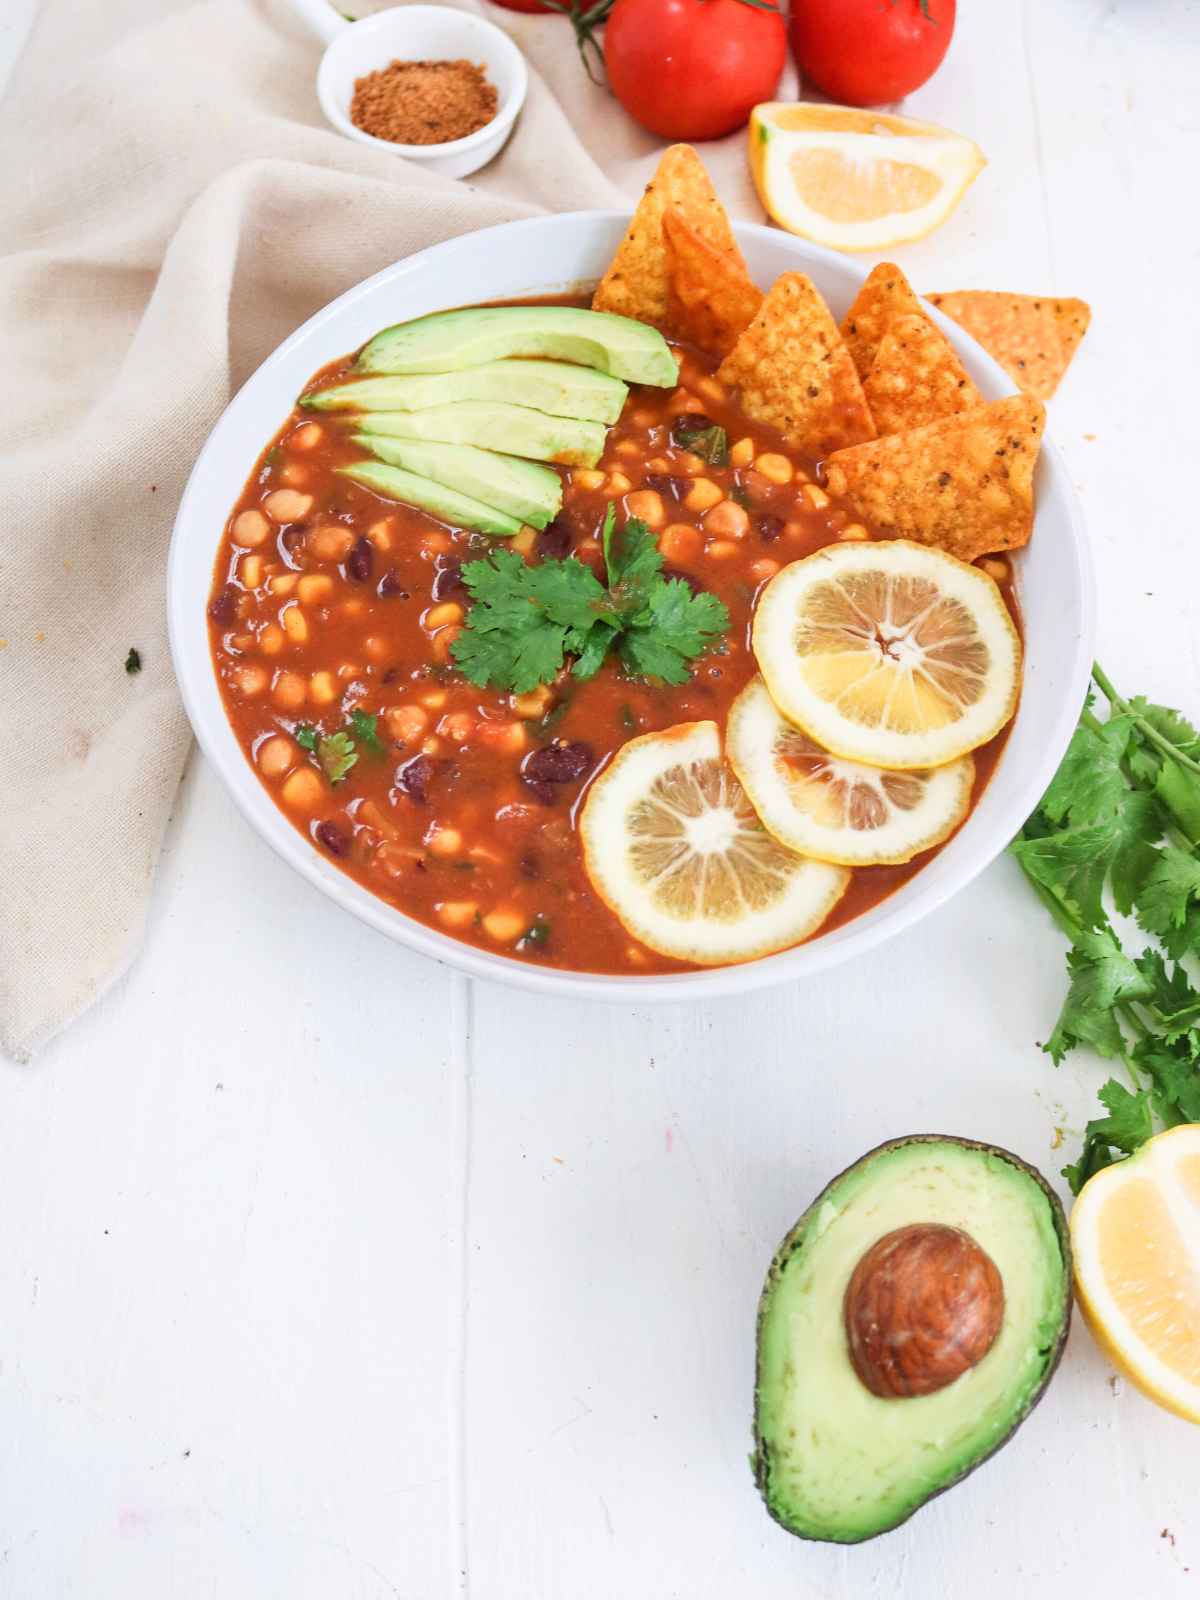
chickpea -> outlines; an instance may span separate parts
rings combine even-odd
[[[460,711],[445,715],[438,725],[438,732],[459,744],[465,744],[476,731],[477,719],[472,713]]]
[[[298,711],[304,705],[307,698],[308,687],[304,677],[288,670],[278,674],[272,687],[272,699],[283,710],[293,712]]]
[[[421,696],[421,703],[426,707],[432,710],[439,710],[446,705],[448,697],[447,692],[443,689],[429,691]]]
[[[462,834],[456,829],[443,827],[435,824],[426,835],[425,843],[430,853],[440,857],[450,857],[461,853],[463,846]]]
[[[701,477],[694,480],[683,502],[688,509],[698,513],[706,511],[717,505],[724,497],[724,491],[710,479]]]
[[[393,523],[391,518],[384,517],[378,520],[368,528],[366,536],[373,546],[381,552],[390,551],[393,545]]]
[[[387,710],[384,715],[384,720],[389,736],[402,744],[407,744],[420,736],[428,725],[429,719],[428,712],[420,705],[406,704]]]
[[[257,761],[263,776],[269,778],[280,778],[295,764],[296,747],[290,739],[283,735],[275,735],[264,741],[257,751]]]
[[[246,663],[237,665],[232,674],[233,680],[241,694],[248,697],[260,695],[266,690],[270,679],[268,671],[260,665]]]
[[[677,469],[692,477],[703,475],[708,465],[703,458],[691,451],[682,451],[675,457],[675,465]]]
[[[485,915],[482,920],[482,926],[490,938],[499,943],[513,943],[523,935],[528,925],[528,919],[513,909],[496,909]]]
[[[305,541],[308,552],[315,560],[329,562],[339,562],[343,560],[354,544],[354,535],[350,530],[341,526],[329,524],[319,527],[308,534]]]
[[[687,564],[699,555],[703,538],[698,529],[689,524],[675,523],[668,526],[660,536],[659,545],[660,551],[665,561]]]
[[[292,461],[286,461],[278,473],[278,480],[292,488],[303,488],[310,480],[310,473],[308,467],[300,462]]]
[[[451,541],[448,535],[437,531],[432,531],[422,536],[421,547],[423,552],[434,555],[447,553],[451,547]]]
[[[266,655],[275,655],[281,651],[285,642],[285,636],[282,629],[276,623],[270,623],[261,630],[257,642],[259,651]]]
[[[527,738],[525,726],[522,722],[499,722],[487,720],[480,723],[477,732],[478,742],[492,749],[512,753],[518,753],[526,747]]]
[[[572,470],[571,481],[573,485],[587,491],[593,491],[603,487],[605,480],[605,472],[595,469],[580,468]]]
[[[743,539],[749,530],[750,523],[747,511],[733,500],[724,499],[704,516],[704,526],[706,534],[735,539]]]
[[[309,692],[313,701],[318,704],[331,704],[338,696],[338,686],[333,674],[328,671],[319,671],[311,675],[309,686]]]
[[[325,793],[325,785],[312,767],[304,766],[296,769],[286,780],[281,791],[281,797],[286,805],[296,810],[311,811],[321,804]]]
[[[738,545],[734,542],[726,540],[718,540],[707,543],[706,552],[710,558],[720,560],[728,559],[738,554]]]
[[[693,413],[702,413],[704,409],[704,404],[684,387],[680,387],[673,394],[669,403],[672,412]]]
[[[545,715],[553,700],[553,694],[547,685],[541,685],[527,694],[512,696],[511,706],[517,716],[528,719],[539,719]]]
[[[615,471],[609,474],[607,487],[609,492],[614,495],[624,495],[632,489],[632,482],[625,473],[620,471]]]
[[[314,421],[307,421],[299,426],[289,437],[287,442],[290,447],[303,451],[311,450],[319,444],[323,436],[323,428]]]
[[[463,631],[462,626],[458,624],[452,624],[438,630],[433,637],[433,657],[440,662],[444,662],[450,659],[451,646]]]
[[[715,377],[706,376],[699,379],[695,386],[702,398],[707,402],[720,405],[725,402],[727,396],[725,388]]]
[[[615,454],[627,456],[639,455],[642,451],[639,443],[630,439],[621,439],[613,446]]]
[[[287,597],[296,587],[298,579],[295,573],[289,572],[273,575],[268,582],[268,588],[272,594]]]
[[[472,923],[478,911],[477,902],[439,902],[435,908],[436,914],[444,926],[455,928],[464,928]]]
[[[641,489],[626,495],[625,504],[631,517],[639,519],[653,529],[661,528],[666,523],[666,514],[661,495],[655,490]]]
[[[793,465],[784,454],[773,452],[767,452],[758,456],[755,462],[755,469],[775,485],[784,485],[790,482],[793,476]]]
[[[761,558],[751,564],[750,569],[751,576],[759,583],[767,581],[780,570],[780,564],[772,559],[768,558]]]
[[[237,544],[253,549],[265,542],[270,532],[270,525],[261,511],[251,508],[240,513],[234,521],[231,530],[233,539]]]
[[[266,512],[275,521],[281,523],[292,523],[300,521],[311,511],[314,501],[313,496],[290,488],[274,490],[266,496],[263,505]]]

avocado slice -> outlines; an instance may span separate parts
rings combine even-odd
[[[338,472],[387,498],[409,504],[425,511],[451,526],[504,536],[515,535],[521,531],[522,523],[517,519],[455,490],[427,478],[378,461],[364,461],[336,468]]]
[[[1038,1172],[1007,1151],[964,1139],[921,1134],[891,1141],[870,1152],[830,1183],[783,1241],[769,1269],[759,1309],[754,1472],[768,1511],[785,1529],[804,1538],[853,1544],[893,1529],[935,1495],[955,1484],[1007,1441],[1041,1397],[1062,1355],[1071,1316],[1070,1247],[1061,1203]]]
[[[371,434],[443,443],[472,445],[517,456],[593,468],[603,451],[607,429],[600,423],[551,416],[528,407],[500,402],[466,400],[410,412],[372,412],[370,418]]]
[[[368,378],[309,393],[301,398],[301,405],[313,410],[410,411],[460,400],[513,401],[550,414],[611,424],[619,418],[628,392],[626,383],[585,366],[539,360],[514,359],[493,361],[449,373]]]
[[[563,501],[563,483],[557,471],[536,463],[467,445],[396,439],[370,433],[355,434],[355,441],[382,461],[455,489],[540,530],[557,515]]]
[[[481,307],[436,313],[385,329],[368,342],[354,364],[359,372],[398,374],[445,373],[509,357],[546,357],[589,367],[626,381],[663,387],[677,383],[678,363],[661,332],[627,317],[575,307],[540,305]]]

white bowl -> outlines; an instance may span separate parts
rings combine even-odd
[[[342,28],[333,38],[320,61],[316,91],[325,116],[336,129],[348,137],[410,160],[449,177],[464,177],[481,168],[497,154],[510,133],[526,96],[528,76],[523,54],[502,30],[479,16],[447,7],[416,5],[387,9]],[[403,144],[377,138],[354,125],[349,115],[356,79],[395,60],[453,60],[461,58],[482,66],[497,91],[497,112],[491,122],[464,138],[433,145]]]
[[[479,301],[570,292],[599,278],[629,221],[617,212],[584,212],[518,221],[442,243],[385,269],[313,316],[265,362],[226,409],[199,456],[179,507],[170,553],[168,607],[172,651],[183,700],[200,743],[247,819],[288,863],[346,910],[405,945],[474,975],[542,992],[627,1002],[678,1001],[754,989],[820,973],[909,928],[971,882],[1008,844],[1037,802],[1066,748],[1084,697],[1092,657],[1094,600],[1091,562],[1077,504],[1059,453],[1047,442],[1037,469],[1035,536],[1016,562],[1026,641],[1024,692],[1007,747],[989,785],[964,826],[930,863],[886,900],[853,921],[794,949],[749,964],[666,976],[608,976],[555,970],[496,955],[453,940],[404,915],[330,864],[284,816],[244,756],[225,715],[210,654],[206,612],[216,550],[227,519],[264,444],[281,425],[313,371],[360,346],[381,327],[431,311]],[[805,269],[840,318],[866,273],[857,263],[765,226],[738,223],[734,229],[754,277],[765,286],[786,269]],[[958,326],[931,310],[987,399],[1013,390],[1004,372]]]

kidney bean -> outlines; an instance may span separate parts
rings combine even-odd
[[[365,583],[372,577],[374,552],[370,541],[364,536],[360,536],[350,551],[345,562],[346,576],[355,582]]]
[[[393,598],[406,599],[410,598],[409,593],[403,588],[401,580],[395,568],[389,568],[381,578],[377,587],[377,593],[382,598]]]
[[[326,820],[318,824],[314,830],[316,839],[335,857],[344,857],[349,853],[350,841],[334,821]]]
[[[781,517],[767,513],[761,513],[754,518],[753,526],[759,537],[764,542],[771,542],[779,537],[784,527],[784,521]]]
[[[462,577],[462,562],[453,559],[443,562],[439,562],[435,569],[431,593],[432,600],[438,602],[453,599],[463,599],[470,600],[470,594]]]
[[[690,479],[659,473],[646,473],[643,478],[643,486],[665,496],[680,502],[691,487]]]
[[[227,584],[209,604],[208,615],[213,621],[222,626],[227,626],[236,619],[239,590],[233,584]]]
[[[436,773],[437,764],[431,757],[421,754],[414,757],[397,768],[395,775],[395,786],[415,803],[423,804],[427,802],[429,786]]]
[[[558,784],[579,780],[594,764],[594,753],[589,745],[581,741],[565,742],[554,739],[551,743],[527,756],[522,764],[522,775],[526,782]]]

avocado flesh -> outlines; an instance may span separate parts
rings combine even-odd
[[[458,371],[436,374],[366,378],[302,396],[301,405],[313,410],[411,411],[461,400],[513,401],[553,415],[611,424],[619,418],[628,392],[626,383],[590,368],[556,361],[514,359],[493,361]]]
[[[382,461],[445,485],[534,527],[541,529],[559,512],[563,497],[562,479],[553,469],[528,461],[464,445],[397,439],[369,433],[355,434],[355,441]]]
[[[1037,1174],[1006,1152],[947,1138],[919,1138],[886,1144],[846,1171],[821,1195],[781,1246],[767,1279],[760,1310],[755,1471],[769,1511],[784,1527],[805,1538],[853,1543],[892,1529],[937,1493],[953,1484],[1006,1441],[1039,1398],[1061,1354],[1070,1316],[1069,1252],[1061,1206]],[[880,1398],[863,1386],[850,1361],[843,1317],[843,1297],[854,1266],[870,1246],[894,1229],[924,1221],[964,1229],[993,1260],[1004,1282],[1005,1308],[1001,1329],[991,1349],[976,1366],[936,1393],[913,1398]]]
[[[360,372],[396,374],[445,373],[509,357],[546,357],[589,367],[626,381],[658,386],[674,386],[678,376],[678,362],[659,331],[629,318],[579,308],[549,305],[482,307],[436,313],[386,329],[369,341],[355,361]]]
[[[364,461],[336,468],[339,473],[385,497],[423,509],[450,526],[510,537],[520,532],[522,525],[519,520],[465,495],[427,478],[378,461]]]
[[[599,423],[554,417],[524,406],[499,402],[463,401],[412,412],[374,412],[369,419],[371,434],[451,444],[463,444],[533,459],[589,467],[596,465],[604,448],[606,429]]]

